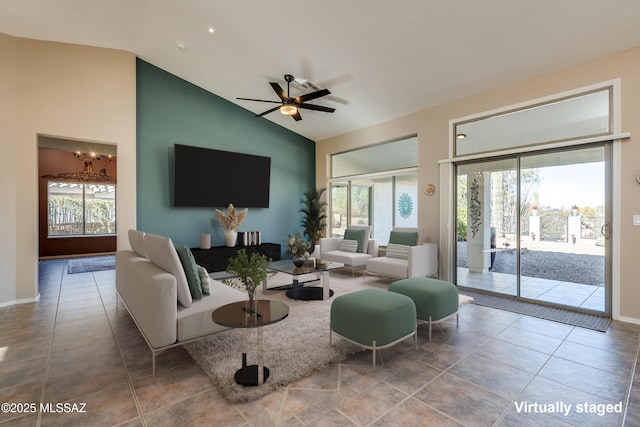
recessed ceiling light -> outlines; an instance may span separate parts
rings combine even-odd
[[[213,27],[208,27],[208,32],[211,34],[213,34],[215,31]]]
[[[183,51],[185,51],[189,48],[188,47],[185,43],[178,41],[176,45],[177,45],[177,48]]]

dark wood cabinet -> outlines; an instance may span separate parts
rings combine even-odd
[[[197,264],[203,266],[209,273],[214,272],[223,271],[227,269],[229,259],[237,256],[238,251],[245,249],[249,257],[254,253],[260,253],[265,255],[274,261],[281,260],[281,245],[273,243],[264,243],[259,245],[230,247],[222,246],[213,247],[209,249],[191,248],[193,254]]]

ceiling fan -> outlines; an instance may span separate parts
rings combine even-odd
[[[291,98],[289,95],[290,83],[295,79],[293,75],[285,74],[284,78],[287,83],[287,92],[285,93],[281,86],[275,82],[270,82],[270,85],[279,97],[280,101],[267,100],[247,98],[236,98],[242,100],[263,102],[281,104],[254,117],[260,117],[275,111],[279,109],[282,114],[291,116],[296,121],[303,120],[298,109],[305,109],[332,113],[336,110],[333,108],[311,104],[305,102],[328,95],[331,93],[328,89],[323,89]]]

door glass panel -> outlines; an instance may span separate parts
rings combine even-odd
[[[605,222],[605,146],[527,156],[522,156],[520,177],[521,181],[522,242],[521,257],[521,296],[525,298],[603,312],[605,308],[605,241],[600,231]]]
[[[512,295],[517,295],[517,262],[516,253],[518,244],[517,233],[517,158],[457,165],[456,211],[457,263],[457,283],[461,286]]]
[[[351,186],[350,209],[350,225],[371,225],[371,216],[372,184],[364,181],[352,181]]]
[[[387,245],[389,236],[393,226],[393,177],[388,176],[386,177],[376,178],[372,180],[373,184],[373,193],[374,197],[372,202],[373,206],[372,231],[372,237],[376,239],[379,245]]]
[[[331,237],[343,236],[346,228],[348,215],[347,210],[348,202],[347,197],[348,183],[333,183],[331,186],[331,201],[330,205],[331,209],[330,218],[330,229]]]

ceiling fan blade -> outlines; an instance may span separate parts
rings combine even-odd
[[[299,121],[303,119],[302,118],[299,112],[296,112],[296,113],[292,115],[292,117],[295,121]]]
[[[275,82],[270,82],[270,84],[273,89],[276,93],[283,101],[289,99],[287,95],[279,84]]]
[[[278,106],[256,115],[255,117],[260,117],[275,111],[279,109],[280,107]]]
[[[279,101],[265,100],[260,99],[244,98],[239,97],[235,99],[242,100],[253,101],[264,102],[281,104],[283,102]]]
[[[295,98],[298,103],[301,103],[322,97],[330,94],[331,92],[327,89],[323,89],[310,93],[301,95]]]
[[[332,113],[335,111],[335,108],[327,107],[318,105],[310,104],[300,104],[296,106],[299,108],[325,112]]]

